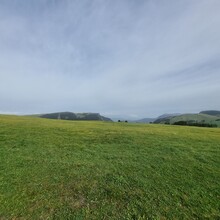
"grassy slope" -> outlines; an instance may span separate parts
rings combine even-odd
[[[205,114],[215,116],[220,117],[220,111],[216,110],[208,110],[204,111],[201,111],[200,114]]]
[[[119,219],[194,219],[201,218],[216,219],[220,218],[220,189],[219,185],[220,179],[220,129],[173,126],[97,122],[63,121],[11,116],[0,116],[0,219]]]
[[[219,117],[203,114],[185,114],[183,115],[176,116],[172,118],[171,117],[170,123],[172,124],[179,121],[184,121],[195,120],[201,123],[204,119],[204,123],[211,124],[217,124],[220,128],[220,121],[215,121],[218,119],[220,119]]]

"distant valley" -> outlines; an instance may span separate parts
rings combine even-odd
[[[50,113],[42,114],[30,115],[28,116],[37,117],[51,119],[72,120],[103,121],[107,121],[109,122],[116,121],[134,123],[149,123],[160,124],[181,125],[193,126],[208,127],[220,127],[220,111],[214,110],[209,110],[207,111],[202,111],[198,113],[192,113],[182,114],[178,113],[166,114],[161,115],[156,118],[145,118],[134,120],[127,120],[126,121],[125,116],[120,119],[117,120],[106,117],[98,113],[84,113],[62,112]]]

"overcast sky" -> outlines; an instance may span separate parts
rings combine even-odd
[[[220,110],[220,0],[0,0],[0,112],[24,114],[62,111],[83,112],[98,112],[106,116],[124,115],[136,117],[154,117],[164,113],[176,113],[195,112],[212,109]]]

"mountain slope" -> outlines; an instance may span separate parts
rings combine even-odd
[[[58,112],[56,113],[51,113],[39,115],[39,117],[43,118],[52,119],[72,120],[88,120],[105,121],[112,121],[111,119],[103,116],[98,113],[82,113],[64,112]]]
[[[179,113],[174,113],[170,114],[165,114],[158,116],[156,120],[155,119],[154,123],[159,124],[159,123],[164,124],[169,124],[170,119],[173,117],[180,115]]]
[[[205,114],[215,116],[220,117],[220,111],[214,110],[209,110],[205,111],[201,111],[200,114]]]
[[[157,123],[163,124],[184,125],[188,125],[193,126],[193,125],[197,126],[212,127],[220,127],[220,117],[204,114],[198,113],[200,114],[184,114],[176,116],[167,117],[165,118],[157,119],[154,123],[159,124]]]
[[[170,124],[174,124],[181,121],[184,121],[190,124],[196,123],[203,124],[209,124],[211,125],[218,124],[218,120],[217,122],[216,120],[220,119],[219,117],[203,114],[185,114],[183,115],[177,116],[170,119]]]

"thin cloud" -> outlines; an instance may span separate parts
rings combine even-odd
[[[183,1],[142,1],[124,0],[120,1],[80,0],[49,1],[45,0],[35,1],[4,1],[0,1],[0,92],[1,112],[13,112],[28,113],[61,111],[86,112],[98,112],[109,115],[124,114],[140,117],[156,116],[165,112],[194,112],[206,109],[220,109],[220,105],[217,101],[220,93],[220,77],[219,73],[220,52],[220,4],[219,0]]]

